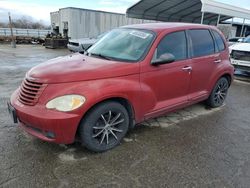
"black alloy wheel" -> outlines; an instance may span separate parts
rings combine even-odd
[[[105,102],[95,107],[89,112],[80,125],[80,134],[82,142],[89,150],[96,152],[101,152],[106,151],[113,148],[118,145],[126,134],[128,130],[129,126],[129,118],[128,113],[125,107],[119,103],[115,102]]]

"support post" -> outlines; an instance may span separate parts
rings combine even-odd
[[[242,25],[240,37],[242,37],[245,23],[245,17],[243,20],[243,24]]]
[[[220,16],[222,15],[218,14],[217,25],[215,26],[218,26],[220,22]]]
[[[12,41],[11,44],[12,48],[16,48],[16,43],[14,38],[12,24],[10,12],[8,13],[9,15],[9,25],[11,33],[11,37]]]
[[[201,20],[201,24],[203,24],[204,16],[204,12],[202,12]]]

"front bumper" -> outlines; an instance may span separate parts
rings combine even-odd
[[[27,132],[32,135],[40,139],[45,141],[52,142],[60,144],[69,144],[74,142],[77,129],[79,123],[81,119],[81,116],[77,114],[60,112],[46,109],[44,105],[38,104],[31,106],[25,105],[19,102],[17,95],[18,91],[15,91],[11,97],[11,102],[10,100],[11,106],[15,109],[18,120],[19,125]]]
[[[250,62],[246,61],[240,60],[231,59],[231,64],[237,69],[241,71],[245,71],[250,72]]]

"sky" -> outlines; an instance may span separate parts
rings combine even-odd
[[[60,8],[67,7],[74,7],[90,9],[121,13],[125,13],[127,8],[131,6],[139,0],[0,0],[0,22],[8,20],[8,12],[12,13],[11,14],[13,19],[16,19],[24,15],[32,18],[37,21],[41,21],[49,26],[50,23],[50,12],[56,11]],[[218,0],[216,1],[244,8],[250,9],[250,5],[249,0]]]

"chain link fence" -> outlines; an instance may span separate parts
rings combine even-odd
[[[31,37],[41,38],[45,38],[47,34],[51,32],[51,30],[47,30],[31,29],[25,29],[13,28],[13,32],[14,36],[18,36]],[[0,36],[8,37],[12,35],[11,34],[10,28],[0,28]]]

